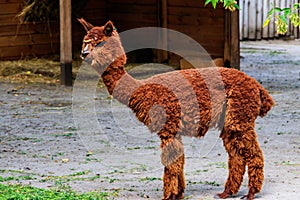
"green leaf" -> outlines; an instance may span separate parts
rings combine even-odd
[[[272,8],[268,13],[268,17],[270,17],[274,14],[275,10],[275,8]]]
[[[295,8],[293,9],[299,9],[300,7],[300,3],[295,3],[293,7]]]
[[[205,6],[209,4],[210,2],[212,4],[214,9],[215,9],[217,4],[219,1],[220,0],[206,0],[205,2]]]
[[[299,26],[300,26],[300,17],[298,13],[297,12],[293,12],[290,16],[291,24],[296,27]]]
[[[234,7],[239,10],[240,10],[240,8],[238,4],[235,4]]]
[[[215,9],[217,5],[218,1],[219,0],[212,0],[212,4],[214,8]]]
[[[269,24],[270,20],[270,18],[267,18],[263,25],[263,27],[265,27]]]
[[[289,8],[284,8],[283,10],[285,18],[286,17],[291,13],[291,9]]]
[[[279,17],[284,23],[285,24],[286,24],[287,26],[288,22],[285,16],[283,15],[279,15]]]
[[[212,0],[206,0],[204,5],[206,6],[207,5],[212,2],[210,1]]]
[[[282,9],[278,7],[273,8],[276,10],[274,11],[281,12],[282,10]]]

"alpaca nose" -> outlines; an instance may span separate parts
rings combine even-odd
[[[84,46],[86,47],[81,51],[81,56],[83,59],[90,53],[88,45]]]
[[[90,53],[88,52],[86,52],[82,51],[81,56],[83,59]]]

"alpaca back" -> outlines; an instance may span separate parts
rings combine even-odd
[[[240,117],[239,120],[249,121],[250,123],[245,123],[245,127],[249,124],[254,127],[254,121],[258,115],[262,116],[271,108],[274,103],[271,97],[268,93],[256,80],[237,70],[226,68],[206,68],[202,69],[191,69],[178,71],[174,71],[157,75],[145,80],[141,81],[141,85],[132,93],[129,99],[128,105],[136,115],[138,119],[146,125],[153,132],[158,132],[159,136],[171,134],[176,135],[177,134],[194,137],[203,137],[209,128],[217,127],[221,129],[224,124],[227,112],[226,111],[227,107],[231,108],[230,112]],[[246,108],[251,101],[251,109]],[[233,120],[232,123],[238,123]]]
[[[157,75],[145,80],[141,81],[141,86],[133,92],[129,100],[129,106],[136,115],[139,120],[149,127],[152,132],[158,132],[159,135],[167,135],[171,132],[173,136],[177,134],[194,137],[199,137],[204,136],[208,129],[217,126],[223,109],[225,96],[224,87],[219,83],[208,89],[208,85],[206,81],[209,78],[211,83],[221,82],[213,79],[217,77],[209,77],[212,69],[216,71],[217,68],[204,70],[194,69],[175,71]],[[215,97],[215,99],[211,99],[211,95]],[[212,105],[216,105],[213,111]],[[213,101],[218,103],[213,104]]]

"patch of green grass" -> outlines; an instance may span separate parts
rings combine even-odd
[[[293,133],[290,132],[277,132],[277,135],[280,135],[289,134],[289,135]]]
[[[205,170],[196,170],[197,173],[202,172],[208,172],[210,170],[206,169],[203,169]]]
[[[300,166],[300,164],[298,163],[294,163],[290,161],[282,161],[281,163],[279,162],[275,162],[275,165],[288,166]]]
[[[160,180],[161,182],[162,178],[156,177],[143,177],[145,178],[140,178],[140,181],[153,181]]]
[[[226,169],[227,167],[227,163],[223,162],[212,162],[214,163],[209,163],[209,166],[216,166],[216,168],[221,168]]]
[[[283,135],[285,133],[283,132],[277,132],[277,135]]]
[[[76,172],[72,174],[68,175],[69,176],[75,176],[86,175],[90,173],[92,171],[90,170],[85,170],[87,171],[82,171]]]
[[[68,138],[76,135],[76,133],[69,132],[65,132],[61,134],[57,133],[58,134],[53,134],[54,137],[68,137]]]
[[[242,54],[243,53],[252,54],[257,53],[257,50],[255,49],[248,49],[244,48],[246,49],[241,49]]]
[[[92,158],[87,158],[85,159],[86,163],[89,162],[102,162],[103,160],[102,159]]]
[[[37,188],[31,186],[17,185],[6,185],[0,184],[0,200],[28,200],[26,199],[35,200],[63,200],[61,199],[68,200],[104,200],[111,199],[115,197],[117,197],[117,192],[89,192],[80,194],[76,192],[69,189],[70,190],[55,190],[51,189],[49,190]]]
[[[215,181],[209,181],[201,182],[203,181],[195,182],[197,181],[192,182],[190,181],[187,183],[192,184],[201,184],[214,186],[218,186],[222,185],[220,184]]]
[[[24,173],[24,170],[10,170],[6,169],[2,169],[1,168],[0,173],[5,173],[9,172],[12,173]]]
[[[71,131],[76,131],[79,130],[75,127],[69,127],[68,130]]]
[[[148,146],[146,147],[144,148],[149,150],[150,149],[155,149],[157,147],[152,146]]]
[[[281,54],[287,54],[285,53],[287,52],[279,51],[273,50],[275,51],[271,51],[270,50],[269,55],[273,56]]]
[[[25,175],[21,176],[12,176],[4,177],[0,176],[0,182],[10,181],[14,180],[14,181],[29,180],[35,180],[36,178],[29,175]]]
[[[111,178],[109,179],[109,183],[112,183],[116,181],[119,181],[119,179]]]
[[[124,172],[125,171],[114,169],[116,170],[112,170],[114,171],[107,173],[110,174],[123,174]]]
[[[141,147],[128,147],[127,150],[136,150],[141,149]]]
[[[44,140],[42,139],[37,138],[23,137],[19,137],[14,140],[25,141],[30,141],[36,143],[37,142],[41,142]]]
[[[81,171],[73,173],[68,175],[62,176],[48,176],[45,178],[41,180],[41,182],[45,182],[51,180],[49,181],[53,180],[57,183],[66,183],[72,181],[78,180],[83,181],[93,181],[100,178],[100,175],[96,175],[87,177],[81,177],[87,175],[92,171],[88,170],[85,170],[87,171]]]

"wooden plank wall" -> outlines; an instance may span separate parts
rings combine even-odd
[[[223,58],[224,52],[224,28],[225,20],[224,22],[225,14],[224,9],[221,7],[215,10],[210,6],[204,7],[204,1],[185,0],[167,0],[167,28],[179,31],[191,37],[201,44],[214,58],[219,57]],[[138,0],[108,0],[108,18],[112,20],[117,27],[119,31],[122,31],[134,28],[150,26],[158,26],[162,25],[162,16],[160,16],[162,11],[162,0],[146,0],[142,1]],[[169,54],[172,64],[178,64],[179,58],[172,54]]]
[[[81,50],[83,37],[86,33],[84,29],[81,24],[77,21],[77,18],[81,18],[81,17],[95,26],[99,26],[104,25],[108,18],[107,14],[107,10],[106,1],[102,0],[88,0],[84,8],[76,13],[72,12],[72,39],[73,57],[78,57],[80,53],[78,52]]]
[[[18,12],[22,9],[23,0],[0,0],[0,60],[13,59],[18,59],[27,57],[40,56],[52,54],[59,54],[59,26],[58,22],[52,22],[48,24],[42,23],[32,24],[34,23],[19,24],[15,17]],[[158,26],[162,25],[161,10],[162,0],[100,0],[88,0],[86,6],[79,13],[72,13],[72,30],[73,54],[75,58],[79,53],[85,31],[77,21],[76,18],[81,17],[95,25],[102,25],[109,19],[113,21],[119,32],[134,28],[152,26]],[[204,0],[197,1],[191,0],[165,0],[167,4],[167,15],[166,19],[168,28],[176,30],[186,34],[197,41],[210,53],[213,58],[223,57],[224,53],[224,35],[225,13],[222,7],[215,10],[210,6],[204,8]]]
[[[58,52],[59,48],[58,39],[58,29],[57,24],[52,23],[48,24],[37,23],[35,24],[30,23],[28,24],[20,24],[16,16],[21,10],[23,5],[24,0],[0,0],[0,60],[15,59],[24,58],[30,56],[39,56],[56,52]],[[49,32],[50,29],[53,32]]]
[[[209,54],[210,54],[212,58],[223,58],[224,54],[224,42],[225,37],[224,33],[225,25],[225,13],[223,7],[217,7],[217,9],[213,9],[210,5],[204,8],[204,1],[197,1],[189,0],[185,1],[179,0],[168,0],[168,28],[170,28],[181,32],[191,37],[204,47]]]
[[[299,0],[263,0],[265,1],[257,0],[239,0],[239,4],[241,9],[240,12],[240,40],[251,40],[272,39],[280,37],[276,32],[275,23],[273,19],[267,27],[263,28],[263,25],[268,15],[268,11],[272,8],[272,3],[276,7],[282,7],[280,8],[288,7],[292,7],[294,3],[299,3]],[[299,28],[296,28],[289,24],[288,31],[286,35],[295,38],[300,38]]]
[[[142,0],[144,1],[138,0],[107,0],[107,11],[108,17],[114,24],[119,32],[125,31],[131,29],[143,27],[154,27],[158,26],[158,8],[157,6],[158,0]],[[139,49],[141,50],[136,50],[132,52],[127,52],[128,62],[152,62],[157,53],[150,49]]]
[[[108,14],[108,18],[113,21],[119,32],[135,28],[151,26],[157,26],[157,16],[158,12],[157,5],[157,0],[142,0],[144,1],[138,0],[108,0],[107,3]]]
[[[22,9],[24,0],[0,0],[0,60],[5,60],[20,59],[30,57],[39,57],[47,55],[59,54],[59,22],[41,23],[32,23],[20,24],[16,17],[16,16]],[[79,13],[72,13],[72,38],[74,55],[76,58],[81,47],[82,41],[85,31],[76,19],[79,17],[83,17],[95,25],[103,24],[107,18],[105,1],[89,0],[84,8]]]

